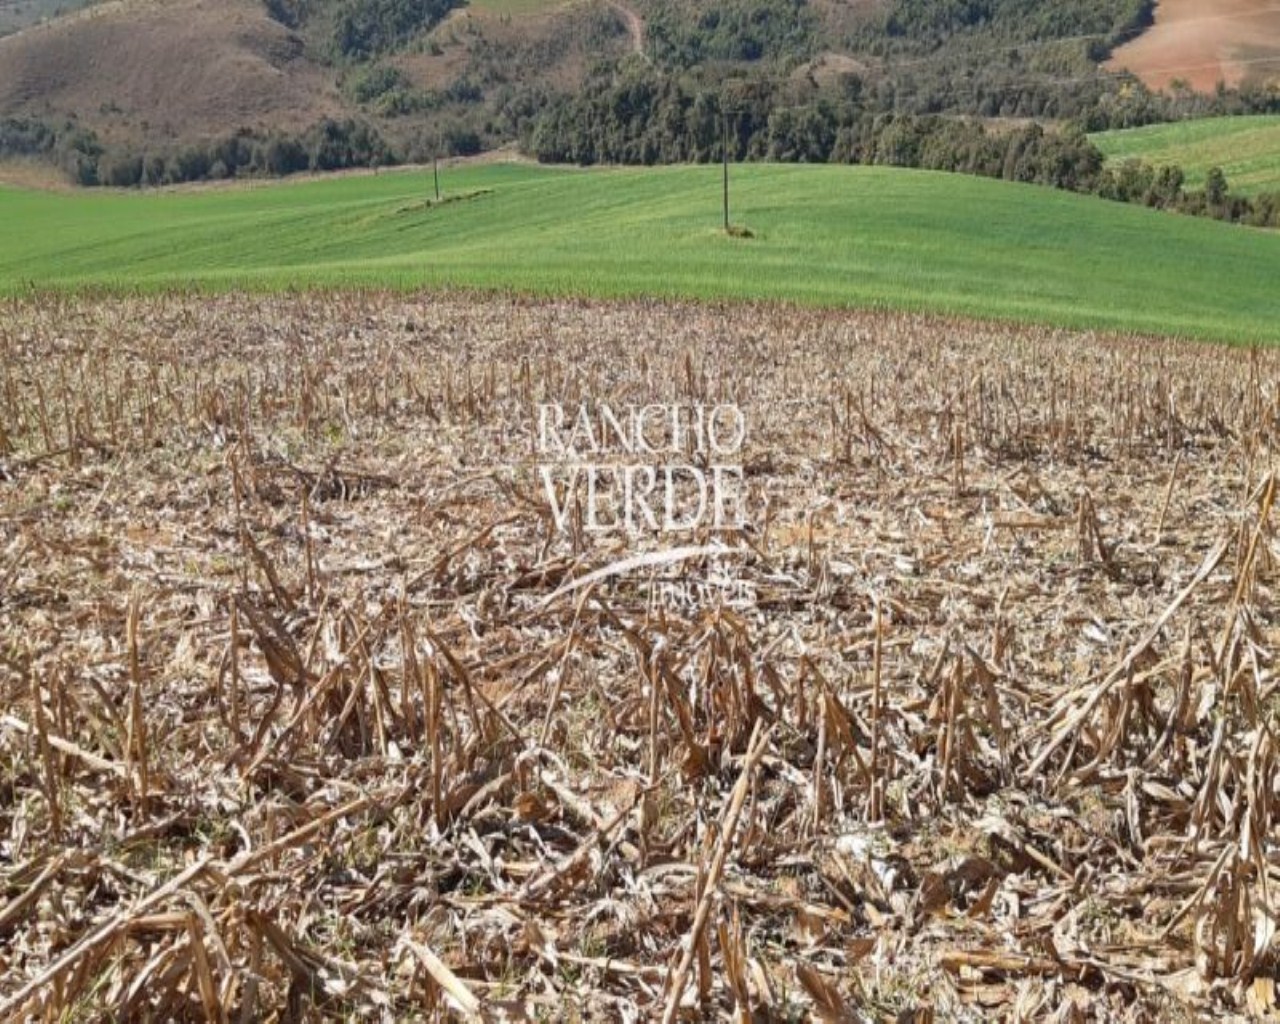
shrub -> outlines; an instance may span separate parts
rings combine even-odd
[[[468,156],[478,154],[482,149],[482,143],[479,133],[473,129],[463,125],[455,124],[445,129],[443,136],[446,149],[450,155],[459,156]]]
[[[311,163],[308,152],[301,142],[294,138],[277,136],[268,141],[263,154],[264,170],[274,176],[284,176],[307,170]]]
[[[301,5],[302,0],[265,0],[265,6],[270,17],[287,27],[297,29],[301,23],[303,11]]]
[[[375,65],[356,76],[349,86],[348,92],[357,103],[369,103],[395,90],[403,90],[411,84],[399,69],[389,65]]]
[[[143,160],[141,156],[125,154],[114,154],[102,159],[99,163],[99,177],[102,184],[112,187],[124,188],[135,187],[143,180]]]
[[[150,186],[157,186],[164,183],[166,179],[166,161],[162,155],[154,154],[147,154],[143,160],[143,167],[142,182]]]
[[[172,183],[178,183],[202,180],[207,177],[212,163],[209,153],[203,146],[191,146],[179,150],[170,161],[167,178]]]

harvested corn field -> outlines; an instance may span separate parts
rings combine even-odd
[[[291,1020],[1178,1021],[1274,1014],[1279,870],[1273,450],[1280,422],[1280,354],[899,315],[742,306],[534,301],[446,294],[8,300],[0,331],[0,1020]],[[742,515],[716,533],[707,517],[593,519],[595,493],[569,471],[574,453],[634,459],[652,486],[659,459],[616,427],[644,408],[739,415],[745,434],[732,450]],[[722,451],[686,429],[680,502]]]

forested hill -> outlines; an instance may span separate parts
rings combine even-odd
[[[366,61],[396,50],[435,27],[454,9],[465,6],[465,0],[299,0],[264,0],[267,10],[275,20],[292,28],[303,28],[310,36],[318,51],[337,60]]]
[[[970,169],[998,160],[978,131],[1025,130],[1029,121],[1088,130],[1129,126],[1191,113],[1280,110],[1275,87],[1261,81],[1214,95],[1155,96],[1130,77],[1099,67],[1117,45],[1141,33],[1153,15],[1150,0],[221,0],[111,0],[0,37],[0,161],[17,157],[55,163],[82,184],[135,185],[210,178],[283,174],[465,154],[515,142],[538,159],[581,162],[656,162],[716,159],[726,124],[734,157],[788,160],[855,160]]]

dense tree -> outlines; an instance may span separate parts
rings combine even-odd
[[[461,0],[343,0],[335,13],[332,41],[337,54],[345,58],[362,60],[390,50],[418,33],[435,25],[451,10],[460,5]]]
[[[1206,177],[1205,194],[1206,201],[1212,205],[1219,206],[1226,202],[1228,193],[1228,184],[1224,173],[1221,168],[1216,166],[1210,169]]]
[[[658,0],[647,17],[646,33],[651,54],[662,66],[689,68],[707,61],[737,61],[752,62],[768,59],[801,59],[813,50],[818,30],[817,20],[804,0],[712,0],[694,5],[670,0]]]
[[[268,140],[263,151],[263,162],[266,172],[275,176],[283,176],[307,170],[312,160],[301,140],[289,137],[277,136]]]
[[[99,161],[98,172],[99,182],[103,185],[120,188],[129,188],[137,186],[143,179],[143,159],[140,155],[118,154],[110,154]]]

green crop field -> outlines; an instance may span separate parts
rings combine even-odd
[[[1034,187],[941,173],[836,166],[746,165],[733,168],[734,221],[752,230],[753,238],[726,237],[720,230],[720,170],[714,166],[643,169],[575,170],[492,163],[444,171],[448,202],[427,205],[430,173],[401,171],[304,182],[144,193],[86,191],[64,194],[0,188],[0,289],[104,287],[117,290],[193,287],[220,290],[342,285],[401,287],[441,284],[593,296],[641,295],[792,300],[805,303],[914,309],[1076,326],[1127,329],[1237,341],[1280,340],[1280,235]]]
[[[1110,161],[1139,158],[1155,166],[1178,164],[1186,173],[1187,187],[1202,188],[1208,171],[1215,166],[1222,167],[1232,190],[1245,194],[1280,190],[1280,115],[1197,119],[1094,134],[1091,139]]]

